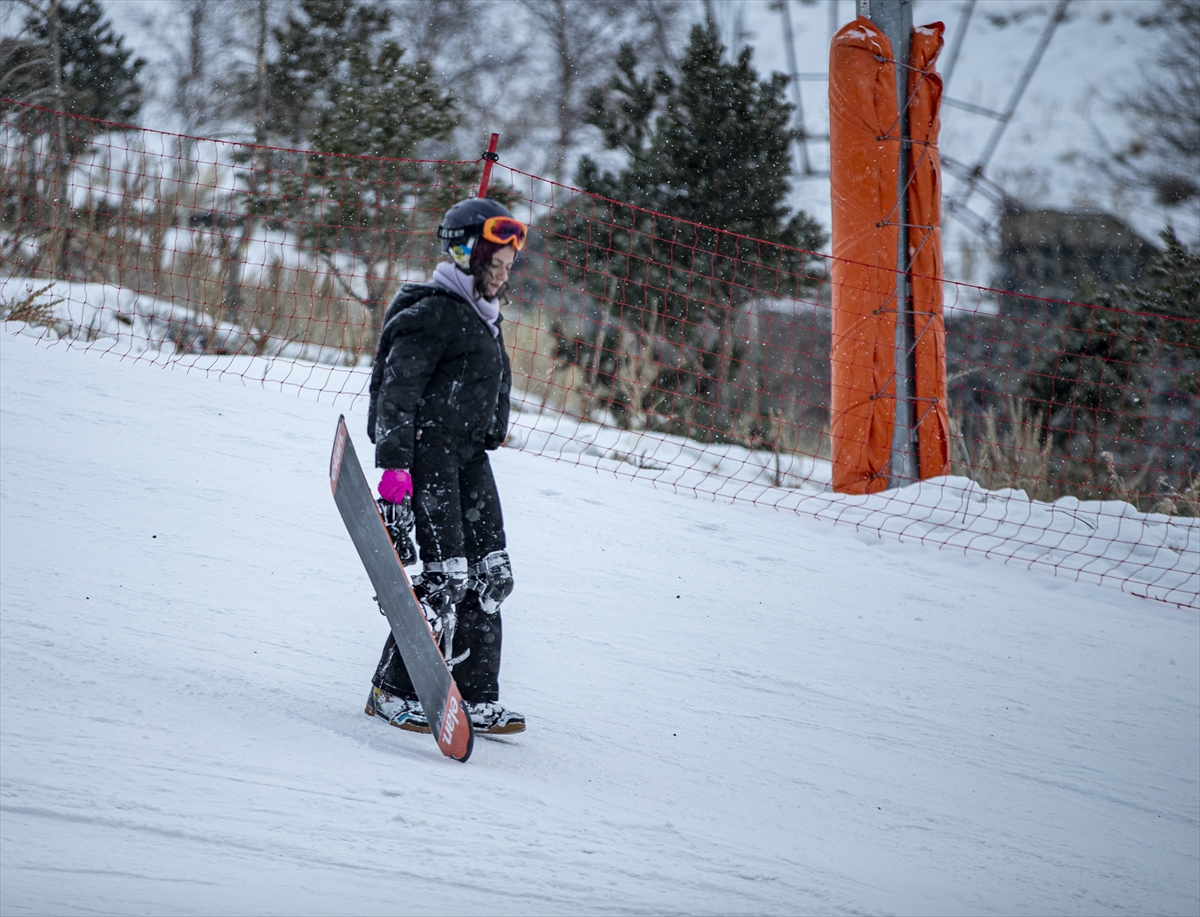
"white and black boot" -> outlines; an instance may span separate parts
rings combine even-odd
[[[474,731],[481,734],[500,735],[514,734],[526,731],[525,716],[508,709],[498,702],[486,702],[475,704],[465,704]]]
[[[498,550],[490,553],[469,568],[469,586],[480,595],[480,604],[485,614],[495,614],[504,600],[513,592],[514,582],[510,558],[505,550]]]
[[[451,668],[469,655],[469,649],[456,656],[454,650],[454,636],[457,624],[456,606],[465,596],[469,581],[468,565],[465,557],[456,557],[443,561],[426,563],[422,572],[413,578],[413,589],[421,605],[434,637],[447,663]]]
[[[421,704],[416,700],[409,700],[394,696],[380,688],[373,686],[364,711],[368,716],[376,716],[384,719],[390,724],[404,730],[430,734],[431,730]]]

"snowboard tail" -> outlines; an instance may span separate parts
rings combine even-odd
[[[339,418],[330,462],[330,482],[336,504],[372,583],[431,728],[443,753],[465,763],[473,748],[473,730],[461,694],[437,645],[405,571],[396,554],[349,436],[344,417]]]

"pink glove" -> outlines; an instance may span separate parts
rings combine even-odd
[[[378,492],[383,499],[389,502],[399,504],[407,497],[411,496],[413,492],[411,476],[407,469],[389,469],[385,470],[378,486]]]

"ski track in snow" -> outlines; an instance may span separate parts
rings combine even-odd
[[[4,335],[0,340],[0,902],[3,913],[987,913],[1196,913],[1200,906],[1200,635],[1196,612],[949,551],[884,542],[789,513],[697,501],[507,449],[495,455],[518,587],[505,609],[504,700],[530,717],[528,734],[478,742],[467,766],[444,760],[430,738],[387,728],[360,712],[387,627],[329,493],[326,467],[338,408],[263,390]],[[359,449],[368,454],[362,402],[347,418]]]

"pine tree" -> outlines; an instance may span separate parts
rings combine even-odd
[[[1029,378],[1029,414],[1041,417],[1043,436],[1058,457],[1086,459],[1087,464],[1073,468],[1068,463],[1062,477],[1089,480],[1103,454],[1133,475],[1152,463],[1183,481],[1200,472],[1192,427],[1168,422],[1177,412],[1170,407],[1200,398],[1200,255],[1188,250],[1169,227],[1160,234],[1165,247],[1146,268],[1150,287],[1118,286],[1113,293],[1096,296],[1096,305],[1070,305],[1057,347],[1039,351]],[[1151,492],[1157,485],[1156,478],[1142,482]],[[1163,447],[1146,448],[1145,443],[1167,444]]]
[[[784,97],[788,78],[778,73],[763,81],[751,65],[751,49],[744,48],[734,63],[727,62],[715,26],[696,25],[680,65],[678,82],[661,71],[653,77],[638,78],[636,58],[627,46],[618,57],[617,72],[607,89],[597,88],[590,94],[588,122],[601,130],[607,149],[625,151],[629,160],[619,173],[603,173],[589,156],[582,159],[578,179],[585,190],[730,232],[814,251],[827,241],[817,222],[802,212],[789,217],[785,199],[789,190],[792,105]]]
[[[625,167],[615,172],[603,171],[590,156],[581,159],[576,181],[583,190],[622,204],[587,201],[587,211],[560,219],[554,233],[567,282],[580,283],[623,325],[591,342],[570,342],[575,357],[590,361],[593,378],[610,387],[610,406],[619,416],[670,415],[669,429],[697,438],[726,438],[732,431],[738,377],[747,351],[732,332],[736,317],[754,295],[796,296],[814,289],[815,251],[827,240],[816,221],[803,212],[789,215],[785,200],[789,190],[792,105],[784,97],[787,78],[778,74],[760,80],[746,48],[730,64],[714,26],[695,25],[674,80],[663,71],[642,75],[632,49],[622,47],[612,81],[590,93],[587,121],[599,129],[606,149],[625,153]],[[625,329],[636,335],[638,352],[659,354],[657,378],[639,383],[637,395],[619,381]]]
[[[268,198],[257,205],[280,225],[297,226],[301,243],[317,255],[338,278],[345,293],[361,301],[376,319],[381,318],[383,298],[393,282],[392,269],[411,230],[411,215],[423,208],[404,198],[415,166],[399,160],[413,155],[425,141],[448,139],[456,123],[454,97],[437,84],[427,61],[405,62],[403,48],[387,35],[391,20],[387,6],[356,0],[302,0],[275,34],[279,56],[268,65],[268,126],[271,134],[314,151],[291,161],[291,171],[280,172]],[[357,262],[353,273],[367,279],[356,286],[343,268],[345,255]]]
[[[1167,321],[1166,334],[1173,342],[1200,348],[1200,341],[1192,340],[1185,336],[1181,324],[1170,320],[1179,318],[1200,321],[1200,253],[1190,251],[1180,240],[1171,226],[1160,233],[1165,249],[1147,266],[1147,274],[1153,285],[1150,289],[1132,289],[1126,286],[1118,287],[1116,295],[1128,301],[1132,310],[1159,314]]]
[[[402,158],[411,155],[423,141],[447,138],[454,125],[454,98],[435,82],[432,69],[426,61],[404,62],[405,51],[397,41],[386,37],[392,23],[388,6],[355,0],[303,0],[275,32],[279,56],[267,65],[269,129],[274,136],[324,152]]]
[[[0,94],[9,98],[105,121],[132,123],[141,109],[142,97],[139,75],[146,62],[125,48],[123,38],[115,33],[97,0],[79,0],[75,3],[44,1],[34,7],[26,21],[25,37],[5,39],[0,46],[5,63],[0,74]]]
[[[88,149],[97,131],[112,129],[88,120],[67,117],[69,113],[100,121],[133,122],[143,101],[137,76],[146,62],[133,56],[113,30],[97,0],[80,0],[74,3],[44,0],[29,5],[23,34],[0,40],[0,95],[44,110],[0,102],[5,121],[25,133],[44,136],[49,142],[14,151],[13,168],[0,171],[0,195],[4,202],[1,220],[7,225],[17,224],[14,238],[29,232],[38,254],[32,263],[61,277],[70,277],[81,240],[75,231],[84,218],[82,210],[76,211],[68,195],[57,191],[68,179],[75,160]],[[94,237],[84,232],[82,240]]]

